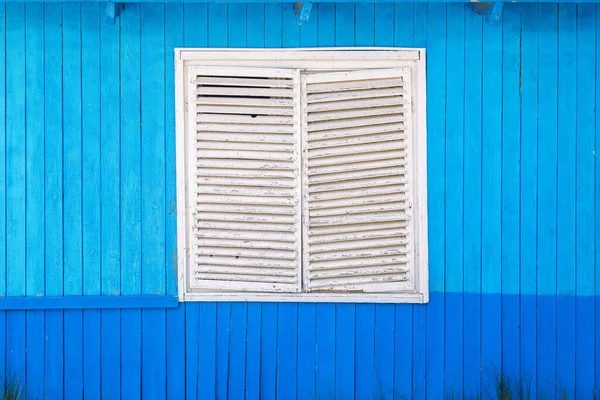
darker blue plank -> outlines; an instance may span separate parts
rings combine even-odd
[[[230,340],[231,318],[231,303],[223,302],[217,303],[216,310],[216,397],[218,399],[228,399],[229,366],[229,354]]]
[[[277,398],[297,398],[297,375],[298,327],[298,312],[296,303],[280,303],[278,307],[277,342],[277,389],[276,394]]]
[[[356,366],[355,361],[356,357],[355,350],[356,336],[355,338],[356,322],[356,306],[353,304],[337,304],[335,315],[335,397],[347,399],[354,398],[355,380],[355,372]]]
[[[412,397],[413,391],[412,383],[413,369],[413,305],[395,305],[394,355],[394,363],[395,361],[394,376],[393,395],[399,398],[408,398]]]
[[[64,312],[64,398],[68,400],[83,399],[83,394],[83,322],[82,311],[78,310],[69,310]]]
[[[247,4],[232,4],[227,4],[227,16],[228,26],[235,28],[228,30],[227,38],[229,47],[243,48],[247,46]]]
[[[395,16],[394,23],[395,21],[394,36],[394,45],[401,47],[410,47],[414,46],[415,37],[414,26],[414,4],[406,3],[408,4],[395,4]]]
[[[120,377],[121,379],[120,369],[115,368],[115,365],[120,365],[121,353],[121,319],[119,310],[102,310],[101,315],[101,367],[101,394],[102,398],[117,398],[120,394],[121,386]]]
[[[141,312],[138,308],[137,309],[122,310],[121,315],[121,394],[122,398],[132,399],[140,399],[142,386],[141,377],[141,367],[142,351],[141,347],[142,341],[141,322]]]
[[[375,46],[384,46],[389,47],[394,45],[395,35],[394,29],[395,5],[393,4],[384,4],[380,3],[375,5]]]
[[[6,95],[0,98],[0,127],[0,193],[0,210],[6,210],[6,111]],[[0,5],[0,35],[0,92],[6,93],[6,25],[5,21],[6,9],[6,4]],[[0,294],[6,295],[6,255],[7,251],[6,246],[6,233],[7,229],[6,222],[6,212],[0,212],[0,243],[4,244],[0,249]],[[3,366],[0,366],[1,371]]]
[[[274,48],[282,47],[282,5],[275,3],[267,3],[265,6],[265,21],[269,21],[265,25],[265,47]]]
[[[337,23],[336,22],[336,4],[332,3],[322,3],[316,8],[318,21],[317,22],[318,26],[317,33],[317,40],[318,46],[332,46],[335,44]]]
[[[394,340],[395,318],[394,306],[391,304],[377,304],[375,307],[375,325],[374,348],[374,372],[375,396],[379,398],[393,398],[394,364],[395,364],[394,355]]]
[[[262,303],[261,332],[261,355],[260,378],[260,398],[268,400],[276,398],[275,392],[276,386],[276,371],[277,329],[278,310],[276,303]]]
[[[247,303],[233,303],[231,307],[231,325],[229,355],[229,372],[228,393],[230,398],[244,398],[245,394],[246,358],[246,344],[248,316],[247,315]]]
[[[339,31],[346,32],[350,26],[354,26],[354,37],[353,39],[351,34],[344,34],[343,37],[347,37],[348,42],[335,39],[338,46],[347,46],[354,40],[354,45],[359,46],[373,46],[375,43],[375,4],[371,3],[357,3],[355,4],[339,4],[335,6],[339,16],[336,22],[342,24],[336,27]]]
[[[6,314],[6,366],[4,375],[10,379],[17,382],[21,385],[26,385],[26,313],[23,311],[14,311]]]
[[[335,369],[336,365],[335,361],[336,317],[336,308],[334,304],[322,303],[316,305],[316,398],[326,398],[334,396],[336,386],[335,375]],[[358,351],[358,341],[357,343],[357,353]]]
[[[185,344],[186,331],[185,310],[186,306],[183,304],[176,309],[166,311],[166,379],[166,398],[170,400],[177,400],[185,397],[185,359],[186,351]]]
[[[26,337],[27,347],[26,377],[23,383],[26,384],[27,393],[32,399],[44,397],[44,380],[40,378],[45,376],[44,344],[45,340],[44,333],[44,310],[37,310],[35,311],[28,311],[26,318],[27,333]]]
[[[155,309],[151,310],[142,310],[142,362],[141,366],[142,372],[142,387],[141,391],[143,399],[155,399],[157,400],[166,398],[167,373],[166,368],[167,364],[166,319],[166,310]]]
[[[63,311],[56,310],[45,311],[45,377],[46,381],[45,386],[45,394],[46,398],[62,398],[63,394],[63,375],[64,359],[63,346],[64,342],[63,318]]]
[[[207,23],[208,27],[208,47],[227,47],[228,28],[227,21],[227,11],[228,5],[224,3],[220,4],[208,4],[208,11]]]
[[[85,310],[83,313],[83,396],[87,399],[98,399],[102,399],[101,386],[101,310]]]
[[[247,46],[250,48],[259,48],[264,47],[265,43],[265,4],[247,4],[247,24],[246,28],[247,32]]]
[[[262,312],[260,303],[248,303],[247,330],[246,371],[245,381],[246,398],[250,400],[255,399],[259,399],[260,391],[261,363],[261,316]]]
[[[356,358],[355,363],[356,367],[355,376],[355,397],[362,399],[373,398],[375,393],[374,380],[374,359],[375,325],[375,306],[372,304],[356,304]]]
[[[316,395],[316,305],[312,303],[302,303],[298,305],[298,375],[298,398],[303,399],[313,399]]]
[[[197,304],[189,303],[186,307],[186,381],[187,397],[195,399],[216,398],[217,369],[217,305],[214,303],[203,303]],[[187,356],[189,351],[189,359]]]

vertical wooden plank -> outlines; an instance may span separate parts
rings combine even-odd
[[[316,306],[314,303],[300,303],[298,306],[298,368],[297,377],[298,385],[297,390],[299,399],[314,399],[316,395]],[[318,47],[319,31],[322,26],[321,9],[325,4],[319,3],[314,5],[309,20],[300,27],[299,45],[302,47]],[[334,40],[331,36],[328,40]],[[333,34],[333,29],[329,30]]]
[[[187,47],[206,47],[208,44],[208,8],[207,4],[189,3],[183,4],[184,12],[183,19],[184,33],[184,45]]]
[[[265,41],[265,4],[260,3],[256,4],[250,2],[247,6],[247,46],[251,48],[257,48],[264,47]]]
[[[372,46],[375,42],[375,5],[372,3],[362,3],[350,4],[347,5],[347,9],[343,8],[339,11],[336,9],[342,16],[345,15],[347,19],[346,18],[347,25],[342,25],[336,24],[336,29],[347,29],[347,26],[351,26],[353,19],[355,26],[355,45],[360,46]],[[344,20],[338,20],[338,22],[342,22]],[[339,45],[344,45],[340,43]]]
[[[465,75],[460,72],[465,70],[465,11],[463,4],[448,4],[447,9],[447,33],[446,72],[447,79],[446,102],[446,163],[445,167],[446,177],[445,203],[447,209],[452,211],[446,213],[445,222],[445,237],[453,242],[445,247],[446,274],[445,319],[449,323],[445,325],[445,385],[447,393],[455,393],[463,389],[463,316],[464,266],[463,262],[464,234],[463,218],[464,208],[464,119]]]
[[[375,46],[384,46],[389,47],[394,45],[395,36],[394,27],[395,8],[393,3],[375,3]]]
[[[446,5],[434,4],[429,4],[427,26],[428,60],[437,60],[429,65],[427,78],[428,118],[428,159],[438,161],[434,163],[428,163],[428,193],[429,203],[428,208],[429,230],[429,279],[431,292],[445,293],[445,273],[444,202],[438,200],[444,198],[445,184],[445,130],[446,106],[445,98],[446,88]],[[445,330],[444,307],[441,295],[430,295],[431,300],[427,307],[427,398],[441,398],[444,393],[444,334]]]
[[[318,27],[317,32],[317,42],[318,46],[334,46],[336,37],[338,20],[336,18],[337,14],[336,9],[337,5],[333,3],[319,3],[317,10]],[[352,28],[353,33],[354,24],[352,22],[352,26],[347,26],[348,29]]]
[[[216,399],[228,399],[229,366],[230,335],[231,323],[231,303],[227,302],[221,302],[216,304],[216,369],[215,373],[216,383]],[[201,375],[204,371],[200,369]]]
[[[140,4],[130,4],[127,13],[122,13],[119,18],[121,26],[120,64],[121,76],[128,78],[121,81],[121,188],[121,295],[132,295],[141,294],[142,289],[141,274],[141,240],[141,137],[141,116],[140,111],[141,83],[140,71],[141,65]],[[121,310],[121,394],[122,398],[137,399],[141,397],[141,311],[136,309]]]
[[[246,367],[245,385],[246,391],[246,400],[259,399],[260,393],[261,365],[261,303],[248,303],[247,319],[248,321],[247,334]],[[301,336],[301,327],[299,327],[299,339]],[[310,385],[310,381],[305,384]]]
[[[535,4],[523,4],[522,9],[522,20],[521,102],[521,215],[526,217],[521,220],[520,232],[521,236],[521,321],[521,339],[520,350],[522,375],[531,377],[530,387],[532,399],[537,397],[537,320],[536,316],[537,240],[537,159],[538,124],[537,117],[538,95],[538,58],[539,40],[538,36],[539,24],[539,6]]]
[[[576,303],[575,299],[576,287],[576,246],[575,225],[576,193],[575,189],[576,173],[576,119],[577,115],[576,88],[576,18],[577,4],[559,4],[558,69],[558,128],[557,146],[559,150],[557,156],[557,238],[557,307],[557,341],[560,345],[557,354],[557,384],[566,388],[575,388],[575,377]]]
[[[501,306],[500,302],[501,282],[501,196],[502,100],[502,27],[483,24],[483,91],[482,162],[482,291],[482,353],[481,361],[482,377],[487,390],[494,390],[491,387],[501,368]]]
[[[260,398],[268,400],[276,398],[275,392],[276,388],[276,361],[277,339],[278,311],[276,303],[262,303],[261,336],[261,353]]]
[[[539,76],[540,81],[539,90],[538,175],[538,281],[538,306],[537,310],[538,324],[538,388],[549,392],[550,397],[554,398],[556,389],[549,384],[556,380],[556,277],[557,273],[556,258],[556,203],[557,161],[557,87],[556,83],[558,58],[557,5],[544,4],[540,9],[540,44],[539,61],[540,65]]]
[[[356,304],[356,351],[356,359],[355,363],[356,367],[355,376],[355,395],[359,398],[373,398],[375,393],[374,380],[374,358],[375,326],[375,306],[372,304]]]
[[[482,301],[481,290],[481,243],[482,198],[481,191],[482,173],[481,169],[482,157],[481,151],[482,147],[481,129],[482,125],[482,35],[482,19],[471,12],[467,11],[465,15],[465,54],[469,54],[465,59],[464,77],[465,81],[464,120],[464,222],[464,254],[464,315],[468,318],[464,318],[464,373],[463,378],[465,395],[470,396],[477,396],[481,391],[481,305]]]
[[[411,398],[415,393],[412,384],[414,362],[413,361],[413,313],[414,307],[411,305],[396,305],[395,310],[395,330],[394,357],[395,361],[394,376],[393,395],[399,398]],[[394,11],[394,20],[391,22],[394,27],[394,46],[400,46],[411,47],[415,46],[414,13],[414,4],[396,3]]]
[[[316,398],[326,398],[334,396],[336,384],[335,379],[336,374],[335,351],[336,325],[334,322],[336,319],[336,308],[335,304],[321,303],[316,304]],[[357,352],[359,351],[357,341]],[[357,369],[357,378],[359,373]]]
[[[600,365],[600,274],[596,273],[595,280],[595,290],[594,294],[595,302],[595,361],[596,367]],[[597,5],[595,10],[596,24],[596,69],[595,96],[595,103],[600,105],[600,79],[597,79],[600,75],[600,9]],[[596,118],[595,154],[596,159],[595,168],[595,172],[596,180],[600,179],[600,162],[598,162],[598,153],[600,150],[600,123]],[[600,248],[600,206],[596,202],[595,213],[595,249]],[[595,367],[595,388],[600,388],[600,369]],[[600,251],[596,251],[595,256],[595,271],[600,270]],[[596,185],[596,189],[595,196],[597,202],[600,197],[600,185]]]
[[[395,319],[394,306],[391,304],[377,304],[375,308],[374,366],[374,373],[375,395],[378,398],[391,398],[395,395],[393,391],[394,387],[393,383],[394,379],[394,337]]]
[[[336,304],[335,321],[335,398],[354,398],[355,392],[355,375],[356,365],[355,361],[356,357],[355,350],[356,340],[355,336],[356,320],[356,305],[352,304]]]
[[[297,372],[298,330],[297,303],[280,303],[278,307],[277,344],[277,387],[276,394],[277,398],[297,398]]]
[[[6,253],[6,296],[24,296],[26,292],[26,222],[25,218],[26,208],[26,165],[25,142],[22,137],[25,130],[25,85],[26,81],[25,66],[25,4],[8,4],[6,8],[5,22],[6,30],[5,44],[6,48],[6,107],[5,134],[6,202],[5,206],[6,220],[6,248],[11,250]],[[21,311],[7,312],[6,326],[10,327],[6,332],[6,370],[5,375],[21,382],[25,381],[25,347],[26,327],[25,312]]]
[[[101,221],[101,270],[102,275],[101,294],[106,295],[119,295],[121,291],[120,250],[121,237],[120,214],[120,90],[119,62],[120,42],[119,37],[120,19],[114,24],[100,23],[100,64],[101,154],[101,188],[102,198]],[[120,370],[113,367],[120,364],[121,350],[120,333],[120,310],[101,310],[101,394],[103,398],[117,398],[121,392]]]
[[[1,4],[0,8],[0,93],[4,94],[0,100],[0,193],[0,243],[2,243],[0,251],[0,295],[6,296],[6,261],[7,251],[6,242],[7,238],[6,211],[6,155],[6,61],[6,4]],[[0,371],[6,373],[6,312],[0,312]]]
[[[177,294],[177,250],[176,237],[177,231],[176,216],[175,157],[175,139],[174,130],[175,122],[174,73],[173,62],[174,48],[184,44],[183,9],[183,4],[165,4],[165,40],[164,66],[166,79],[165,84],[165,131],[166,185],[165,193],[166,197],[166,244],[165,258],[166,278],[166,293],[171,294]],[[170,309],[166,311],[166,383],[167,399],[180,399],[185,397],[185,358],[186,354],[185,343],[185,305],[181,304],[177,309]]]
[[[81,4],[63,5],[63,86],[63,116],[64,192],[64,295],[82,295],[82,253],[82,134],[81,117],[82,113],[81,94]],[[64,312],[64,391],[66,399],[81,398],[83,390],[82,315],[81,310],[70,310]]]
[[[26,229],[26,295],[31,296],[44,296],[44,248],[39,244],[44,242],[44,119],[39,117],[44,114],[44,56],[43,17],[44,9],[42,4],[27,4],[25,17],[26,75],[26,112],[25,116],[26,126],[25,144],[26,152]],[[39,378],[44,375],[44,310],[26,312],[26,338],[27,348],[26,375],[22,382],[27,387],[28,395],[34,398],[43,396],[43,381]]]
[[[101,150],[100,115],[100,7],[97,3],[82,4],[81,10],[82,74],[81,78],[82,88],[82,204],[83,242],[83,295],[101,295],[101,217],[101,179],[100,172]],[[101,327],[99,310],[84,310],[83,315],[83,394],[86,399],[101,399],[100,385],[101,367],[100,356],[100,339]]]
[[[247,322],[247,303],[232,303],[231,324],[229,356],[229,372],[228,393],[230,398],[245,398],[246,355]]]
[[[425,399],[427,392],[426,382],[427,352],[427,306],[413,306],[413,312],[412,329],[413,333],[412,354],[411,364],[412,370],[412,375],[411,392],[406,394],[407,398],[420,399]],[[427,47],[427,31],[428,15],[427,4],[414,4],[413,12],[414,18],[413,22],[414,30],[414,46],[419,47]],[[433,287],[430,279],[430,293]],[[396,392],[400,391],[397,386]]]
[[[62,197],[63,183],[62,163],[63,157],[62,120],[62,55],[62,4],[45,4],[44,9],[44,27],[45,53],[44,69],[45,99],[44,103],[45,137],[45,287],[47,296],[61,296],[63,292],[63,201]],[[47,310],[45,316],[45,398],[63,399],[63,312],[59,310]]]
[[[282,20],[282,4],[266,3],[265,8],[265,47],[274,48],[282,47]]]
[[[465,61],[465,97],[464,172],[465,176],[464,187],[464,292],[464,312],[466,317],[464,321],[464,374],[463,378],[465,393],[469,396],[477,396],[481,391],[481,230],[481,132],[482,118],[481,114],[482,92],[482,81],[481,77],[483,65],[482,40],[482,20],[472,13],[467,12],[465,16],[465,54],[469,54]]]
[[[594,122],[596,113],[594,93],[589,89],[595,85],[595,48],[594,43],[596,26],[594,18],[594,6],[590,4],[579,4],[577,11],[577,115],[576,148],[577,173],[576,178],[576,235],[577,241],[576,258],[577,266],[576,341],[576,398],[583,398],[591,395],[594,391],[594,366],[594,321],[591,317],[594,312],[594,257],[595,248],[594,235],[594,209],[598,201],[594,195],[595,174],[594,167],[596,160],[594,152],[595,142]]]
[[[166,289],[166,246],[165,242],[166,200],[165,194],[166,186],[165,153],[165,113],[156,111],[166,109],[165,100],[165,16],[163,4],[142,4],[140,12],[141,50],[141,181],[142,198],[141,224],[142,232],[142,295],[157,295],[164,294]],[[160,399],[166,397],[166,311],[158,309],[142,310],[142,397]]]
[[[502,94],[502,192],[501,241],[502,277],[501,288],[502,296],[501,301],[502,345],[502,372],[505,376],[514,377],[520,377],[520,357],[519,352],[514,350],[519,348],[519,329],[520,321],[519,298],[519,227],[520,217],[519,206],[520,172],[519,168],[520,154],[520,83],[519,79],[521,14],[520,5],[507,6],[503,16],[503,42],[502,79],[503,85]]]
[[[224,3],[208,3],[208,47],[227,47],[228,27],[227,20],[228,4]]]
[[[229,3],[227,9],[227,19],[229,28],[227,34],[228,47],[241,48],[245,48],[247,39],[247,5],[242,3]]]

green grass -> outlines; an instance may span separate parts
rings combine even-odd
[[[18,378],[12,378],[10,379],[6,379],[0,389],[0,400],[27,400],[26,390],[22,386]]]

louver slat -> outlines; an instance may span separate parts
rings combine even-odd
[[[411,178],[411,80],[409,67],[396,69],[317,73],[302,75],[302,106],[304,222],[304,279],[306,289],[311,292],[341,292],[393,293],[408,292],[415,290],[414,249]]]
[[[285,69],[219,68],[191,67],[187,122],[191,132],[188,154],[189,173],[194,178],[188,190],[189,202],[192,206],[189,281],[190,290],[198,292],[239,291],[258,292],[298,292],[301,284],[300,255],[301,224],[300,217],[299,100],[299,72]]]

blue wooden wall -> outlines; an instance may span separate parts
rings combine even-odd
[[[506,4],[501,25],[487,25],[464,4],[315,4],[309,22],[299,27],[291,4],[127,4],[114,26],[104,23],[104,6],[90,3],[0,4],[0,296],[125,295],[176,294],[176,253],[173,47],[417,46],[427,48],[429,239],[431,301],[428,305],[192,303],[171,309],[16,310],[0,312],[0,371],[26,385],[32,399],[184,399],[292,399],[441,398],[492,392],[495,378],[504,373],[513,383],[521,377],[533,398],[563,396],[589,399],[600,386],[600,208],[600,122],[595,119],[600,96],[600,6],[568,4]]]

